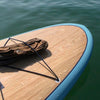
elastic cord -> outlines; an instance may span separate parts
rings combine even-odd
[[[10,39],[24,43],[26,45],[30,48],[31,48],[31,50],[35,52],[37,55],[43,62],[48,68],[53,75],[53,76],[57,77],[55,78],[45,75],[38,73],[25,70],[24,70],[20,68],[9,66],[7,65],[3,67],[7,67],[19,70],[21,71],[33,73],[39,75],[47,77],[53,79],[57,81],[59,81],[59,78],[58,77],[50,67],[45,61],[41,55],[40,57],[40,54],[36,51],[35,50],[35,49],[30,46],[30,45],[25,42],[24,41],[12,38],[7,38],[9,39],[5,42],[4,47],[6,46]]]

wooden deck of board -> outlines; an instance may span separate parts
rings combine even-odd
[[[44,59],[55,73],[56,73],[60,80],[60,82],[57,82],[48,78],[37,75],[24,72],[15,70],[13,69],[0,67],[0,80],[5,87],[3,90],[5,100],[44,100],[62,81],[74,67],[82,55],[85,49],[87,42],[87,38],[85,33],[81,28],[74,26],[65,26],[61,25],[63,26],[56,26],[38,30],[15,36],[14,37],[14,38],[26,41],[27,40],[31,39],[36,37],[48,41],[49,46],[47,50],[42,54],[41,55],[46,59]],[[13,65],[24,69],[40,73],[54,77],[53,76],[42,64],[44,63],[39,59],[39,58],[35,56],[36,57],[30,56],[32,57],[25,58],[19,61],[14,64]],[[4,46],[3,45],[6,40],[6,39],[0,41],[0,46]],[[9,45],[13,43],[11,42],[9,42]],[[1,97],[0,95],[0,100],[2,100]]]

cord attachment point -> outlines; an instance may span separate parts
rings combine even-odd
[[[1,91],[4,87],[2,83],[0,81],[0,89]]]

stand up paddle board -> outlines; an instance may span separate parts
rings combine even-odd
[[[15,36],[9,37],[15,39],[15,40],[26,41],[32,38],[39,38],[44,40],[48,42],[48,47],[45,51],[38,53],[35,55],[30,55],[26,57],[20,57],[16,62],[6,65],[0,65],[0,82],[4,87],[2,90],[2,94],[5,100],[63,100],[77,80],[83,71],[90,57],[92,51],[93,41],[90,31],[84,26],[79,24],[75,24],[69,23],[67,24],[66,23],[62,24],[52,25],[50,26],[23,33]],[[5,42],[7,42],[8,38],[0,40],[0,47],[4,46]],[[9,41],[7,45],[11,45],[15,42]],[[0,100],[2,100],[2,96],[0,96]],[[9,61],[8,59],[5,61]],[[3,59],[3,63],[5,63],[4,61]]]

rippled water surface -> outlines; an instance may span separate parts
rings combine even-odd
[[[93,36],[94,40],[94,44],[93,53],[89,62],[84,72],[80,78],[72,89],[66,97],[65,100],[96,100],[100,98],[100,77],[99,79],[100,73],[100,65],[99,61],[100,53],[99,54],[100,48],[100,24],[100,0],[0,0],[0,39],[28,31],[42,27],[54,24],[63,23],[77,23],[85,25],[91,32]]]

